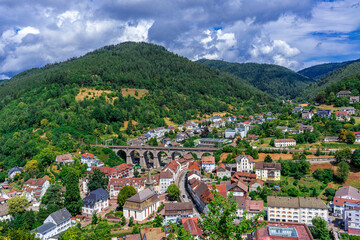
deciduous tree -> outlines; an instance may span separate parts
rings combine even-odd
[[[29,203],[26,197],[24,196],[15,196],[15,197],[8,199],[7,204],[9,208],[8,211],[10,215],[16,216],[16,215],[24,213],[26,211],[25,208],[29,206]]]
[[[108,184],[108,178],[106,177],[104,172],[100,171],[100,169],[95,168],[92,173],[90,173],[89,177],[89,181],[88,185],[87,185],[90,191],[93,191],[99,188],[101,188],[106,189]]]
[[[124,186],[120,191],[117,197],[117,202],[121,208],[122,207],[123,207],[127,199],[131,197],[137,193],[137,192],[133,186]]]
[[[178,201],[180,196],[181,192],[179,188],[176,184],[171,184],[168,188],[166,192],[168,193],[169,200],[172,201]]]
[[[72,215],[76,215],[76,214],[80,213],[82,205],[82,201],[80,196],[79,183],[78,179],[79,180],[77,171],[73,168],[69,168],[66,178],[66,184],[65,201],[65,205],[66,207]]]
[[[347,180],[350,170],[349,164],[347,162],[343,161],[341,161],[338,165],[338,167],[336,171],[336,176],[340,182],[345,182]]]

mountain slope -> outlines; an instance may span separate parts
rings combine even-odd
[[[248,113],[272,111],[279,107],[278,101],[252,86],[247,82],[232,75],[176,55],[159,46],[151,44],[127,42],[114,46],[108,46],[87,54],[83,57],[71,59],[65,62],[49,65],[42,68],[25,71],[0,84],[0,160],[6,169],[18,165],[23,166],[27,159],[33,159],[44,147],[50,147],[58,153],[73,152],[83,144],[94,144],[101,139],[113,139],[113,144],[123,144],[126,140],[126,136],[138,135],[144,133],[146,129],[159,127],[174,123],[178,125],[190,119],[195,119],[214,112]]]
[[[360,62],[357,62],[347,65],[328,74],[316,82],[311,84],[305,89],[299,95],[298,99],[303,101],[312,100],[316,97],[317,93],[324,90],[329,87],[333,84],[338,82],[345,78],[353,75],[360,72]]]
[[[209,60],[203,59],[198,61],[199,62],[209,66],[217,68],[217,69],[231,73],[238,77],[247,81],[254,86],[259,89],[263,91],[268,93],[273,96],[285,98],[295,98],[300,90],[306,87],[310,83],[314,81],[282,66],[268,64],[246,63],[231,63],[222,61],[214,60]]]
[[[343,67],[347,65],[349,65],[356,62],[360,62],[360,58],[356,60],[348,61],[336,63],[329,63],[316,65],[299,71],[298,73],[307,77],[318,80],[331,72]]]

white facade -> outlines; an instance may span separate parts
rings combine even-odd
[[[344,211],[343,220],[343,221],[345,224],[345,231],[348,231],[349,234],[356,235],[360,235],[360,209],[350,209]]]
[[[229,170],[225,168],[226,169],[220,168],[222,169],[218,169],[216,173],[219,178],[223,179],[224,177],[231,178],[231,171],[229,171]]]
[[[240,155],[242,156],[238,156],[236,159],[237,172],[252,172],[254,168],[254,164],[253,159],[251,156],[245,155]]]
[[[296,140],[292,139],[275,139],[274,142],[274,146],[277,147],[281,147],[296,146]]]
[[[161,194],[165,193],[170,185],[174,183],[174,179],[171,177],[169,178],[160,178],[160,185],[159,189],[160,187],[159,193]]]
[[[312,225],[312,219],[316,217],[320,217],[327,221],[328,221],[328,209],[324,203],[320,199],[312,198],[299,198],[277,197],[270,197],[273,199],[269,205],[269,196],[268,199],[268,221],[284,222],[288,222],[303,223],[308,225]],[[312,207],[308,207],[312,205],[305,202],[312,202],[314,203]],[[286,202],[283,207],[281,204],[285,199]],[[274,201],[276,203],[273,205]]]
[[[82,208],[82,214],[85,215],[92,215],[96,210],[96,213],[100,213],[102,211],[106,208],[109,207],[109,200],[107,199],[105,200],[103,200],[96,202],[94,206],[86,205],[85,204]]]
[[[146,208],[142,210],[137,210],[123,207],[123,215],[126,217],[124,218],[131,219],[129,218],[133,217],[134,221],[142,221],[149,217],[152,213],[156,212],[158,208],[160,205],[160,201],[158,201],[154,203]]]
[[[215,163],[202,163],[202,164],[201,166],[203,170],[207,172],[211,172],[215,170]]]

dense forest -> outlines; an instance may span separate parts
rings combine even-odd
[[[281,66],[268,64],[248,63],[231,63],[222,61],[214,60],[209,60],[203,59],[198,61],[199,62],[204,64],[218,69],[224,71],[231,73],[240,78],[245,80],[257,88],[274,96],[286,99],[291,99],[296,97],[301,90],[305,88],[308,84],[313,82],[312,78],[305,77],[291,70]]]
[[[320,79],[326,75],[338,69],[356,62],[360,62],[360,58],[356,60],[348,61],[336,63],[329,63],[321,64],[310,67],[304,69],[299,71],[298,73],[305,76],[316,80]]]
[[[273,111],[279,108],[279,102],[265,93],[255,88],[243,80],[232,75],[189,60],[174,54],[157,45],[127,42],[114,46],[108,46],[87,54],[83,57],[71,59],[65,62],[49,65],[39,69],[27,70],[0,84],[0,142],[1,146],[0,157],[1,168],[9,169],[14,166],[24,166],[28,160],[38,159],[42,149],[49,148],[57,153],[73,152],[81,145],[93,144],[107,137],[114,139],[114,144],[124,144],[128,136],[143,134],[148,129],[167,125],[165,119],[180,124],[190,119],[198,119],[214,112],[224,112],[250,114]],[[127,93],[127,88],[139,89],[132,95]],[[125,128],[128,121],[129,125]]]
[[[307,101],[314,100],[317,95],[320,91],[324,91],[327,87],[329,87],[333,84],[340,81],[345,78],[353,75],[360,72],[360,62],[356,62],[349,65],[347,65],[328,74],[327,75],[316,82],[311,84],[305,89],[301,92],[299,94],[297,98],[300,101]]]

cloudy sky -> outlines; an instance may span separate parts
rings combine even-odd
[[[0,0],[0,78],[6,78],[26,69],[64,60],[110,44],[115,44],[127,41],[144,41],[163,45],[169,50],[194,60],[203,58],[218,59],[234,62],[253,62],[278,64],[296,70],[320,63],[349,60],[360,58],[360,0],[327,1],[293,0],[135,0]]]

